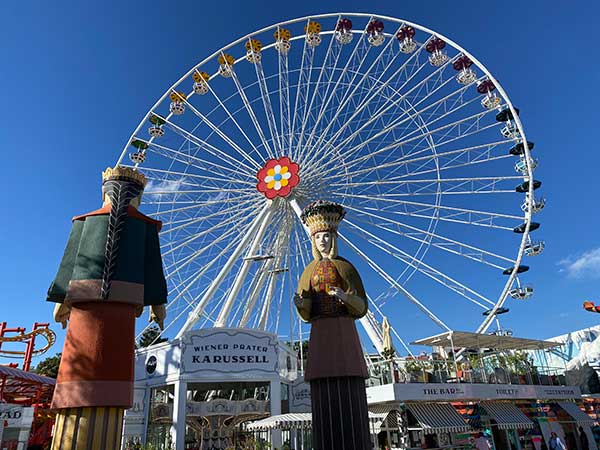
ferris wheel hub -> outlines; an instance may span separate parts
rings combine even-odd
[[[258,191],[264,194],[267,199],[271,200],[277,197],[287,198],[291,193],[293,188],[298,185],[300,180],[299,175],[299,165],[291,160],[288,156],[277,159],[269,159],[265,164],[258,172],[256,176],[258,181],[256,187]]]

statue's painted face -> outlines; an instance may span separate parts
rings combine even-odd
[[[317,249],[322,255],[326,255],[330,253],[333,238],[332,233],[328,231],[324,231],[322,232],[318,232],[314,234],[315,244]]]

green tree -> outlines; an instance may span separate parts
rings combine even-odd
[[[163,342],[167,341],[167,339],[160,337],[160,330],[157,326],[153,326],[146,329],[143,333],[138,342],[138,348],[142,348],[157,344]]]
[[[60,364],[62,353],[58,353],[55,355],[47,358],[39,363],[34,369],[35,373],[53,378],[57,378],[59,366]]]

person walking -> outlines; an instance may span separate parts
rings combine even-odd
[[[584,430],[582,426],[580,426],[579,429],[580,449],[581,450],[589,450],[589,444],[588,437]]]
[[[551,435],[549,443],[549,450],[566,450],[566,446],[565,445],[558,436],[556,432],[551,432]]]
[[[479,433],[477,437],[474,441],[474,444],[477,450],[491,450],[491,447],[487,439],[483,434],[484,433]]]

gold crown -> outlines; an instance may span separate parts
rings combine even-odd
[[[121,166],[117,166],[113,168],[108,167],[105,171],[102,172],[102,177],[103,183],[110,180],[119,180],[130,181],[135,182],[139,184],[143,187],[145,187],[147,180],[145,176],[140,172],[131,168]]]
[[[301,215],[301,220],[309,229],[311,236],[319,232],[328,231],[333,232],[337,232],[339,224],[346,214],[342,206],[336,203],[319,200],[307,206],[303,211]]]

